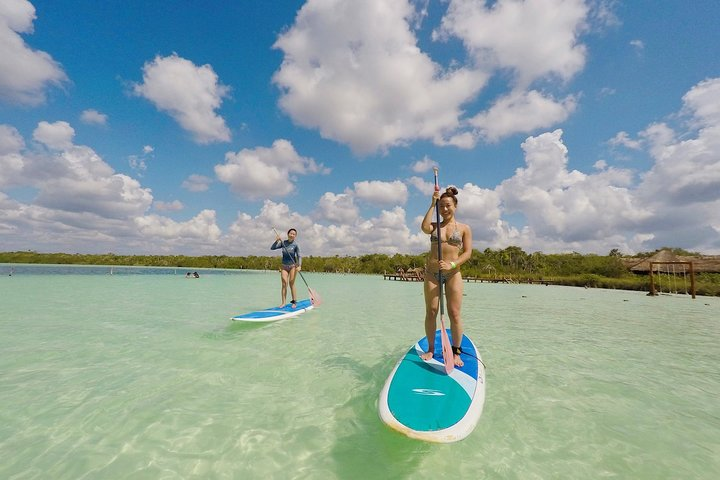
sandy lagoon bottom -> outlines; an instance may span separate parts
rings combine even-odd
[[[410,440],[384,426],[377,415],[377,395],[395,363],[422,334],[423,308],[421,284],[386,281],[380,276],[304,274],[311,286],[323,296],[323,306],[294,319],[264,325],[232,323],[228,317],[278,303],[278,273],[202,271],[200,279],[185,279],[185,270],[135,269],[76,267],[14,267],[13,276],[5,264],[0,267],[0,458],[0,479],[74,479],[289,478],[293,479],[442,478],[548,479],[553,478],[720,479],[720,299],[682,296],[648,297],[640,292],[520,285],[466,284],[464,302],[465,330],[480,348],[487,366],[487,400],[477,429],[463,442],[443,446]]]

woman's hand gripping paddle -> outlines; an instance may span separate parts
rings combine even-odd
[[[440,314],[442,352],[446,374],[450,374],[454,368],[454,355],[444,322],[444,296],[443,287],[444,279],[439,263],[442,259],[442,249],[440,233],[441,217],[439,207],[439,199],[435,203],[436,211],[436,231],[438,239],[437,243],[438,271]],[[440,189],[438,179],[438,168],[434,166],[435,188],[435,192],[439,192]]]
[[[322,302],[322,300],[318,293],[311,289],[305,279],[300,270],[296,272],[299,273],[308,290],[311,302],[313,306],[319,306]],[[284,252],[290,257],[294,265],[297,269],[297,265],[285,246],[285,245],[281,239],[281,244]],[[274,226],[272,229],[276,235],[277,238],[281,238]]]

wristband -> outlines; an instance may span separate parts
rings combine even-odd
[[[457,266],[455,262],[450,262],[451,268],[453,269],[457,268]]]

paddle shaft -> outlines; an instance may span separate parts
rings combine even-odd
[[[435,203],[436,211],[437,254],[438,260],[438,280],[439,296],[440,312],[441,334],[441,341],[446,374],[450,374],[454,367],[454,356],[444,323],[444,277],[440,265],[442,258],[441,223],[440,207],[438,198]],[[439,192],[440,188],[438,178],[438,168],[434,167],[435,187],[435,191]]]
[[[440,233],[441,217],[439,207],[439,198],[435,205],[436,214],[437,244],[438,274],[440,311],[441,321],[444,315],[444,299],[443,295],[444,279],[439,263],[442,259],[442,249]],[[439,193],[438,172],[439,170],[435,169],[435,191]]]

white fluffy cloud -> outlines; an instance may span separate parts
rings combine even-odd
[[[53,122],[41,122],[33,133],[36,150],[27,150],[23,139],[15,128],[5,125],[0,126],[0,186],[10,184],[35,192],[34,197],[28,202],[21,202],[0,191],[0,231],[3,235],[1,248],[26,250],[29,246],[52,251],[74,251],[103,252],[130,249],[134,251],[176,251],[183,248],[199,249],[218,243],[220,231],[215,222],[215,212],[207,210],[184,222],[179,222],[157,215],[146,215],[153,201],[152,192],[130,176],[118,173],[89,147],[73,144],[74,129],[66,122]],[[176,210],[180,203],[156,202],[158,210]]]
[[[461,39],[478,64],[485,69],[508,68],[514,70],[516,83],[523,88],[539,78],[554,74],[565,81],[582,69],[585,63],[586,49],[580,42],[578,38],[586,23],[589,10],[584,0],[546,0],[500,1],[491,3],[474,0],[451,0],[446,16],[442,19],[442,26],[438,33],[442,36],[455,36]]]
[[[343,255],[360,255],[368,253],[383,253],[392,255],[398,252],[417,251],[427,247],[427,239],[415,229],[409,229],[406,225],[405,211],[400,207],[381,211],[377,217],[366,219],[360,219],[348,224],[319,224],[310,217],[291,211],[286,204],[266,200],[258,215],[252,216],[246,213],[239,213],[237,219],[230,227],[222,242],[231,254],[246,255],[272,255],[269,248],[274,238],[273,227],[283,236],[288,228],[296,228],[298,232],[298,241],[304,255],[312,254],[326,256]]]
[[[301,175],[313,173],[327,173],[322,165],[317,165],[313,159],[300,156],[289,141],[282,139],[277,139],[270,148],[260,147],[253,149],[244,149],[236,153],[228,152],[225,156],[225,163],[215,166],[215,172],[219,180],[230,185],[230,189],[238,196],[250,199],[271,198],[280,198],[286,196],[294,191],[293,179],[295,175]]]
[[[350,225],[357,221],[360,217],[358,208],[354,202],[354,196],[350,193],[335,194],[331,192],[325,192],[318,202],[318,214],[321,219],[327,222],[343,225]]]
[[[45,121],[41,121],[33,133],[33,139],[43,144],[52,150],[63,150],[71,147],[75,132],[68,122],[62,121],[51,123]]]
[[[214,181],[210,178],[202,175],[195,174],[191,174],[187,179],[183,181],[181,186],[187,190],[191,192],[203,192],[208,190],[210,185]]]
[[[562,131],[558,130],[528,138],[522,145],[525,155],[525,166],[495,189],[499,197],[502,219],[520,215],[517,226],[506,225],[498,231],[493,243],[499,247],[510,243],[534,250],[600,252],[616,248],[628,252],[680,245],[710,253],[720,251],[720,79],[708,79],[693,87],[683,98],[683,111],[669,117],[679,120],[678,128],[662,122],[650,125],[633,138],[625,132],[618,133],[610,143],[616,147],[625,147],[634,151],[646,151],[654,161],[650,170],[640,173],[608,166],[608,161],[596,161],[594,174],[568,169],[569,153],[562,140]],[[491,216],[478,223],[491,224],[495,217]]]
[[[529,132],[542,128],[547,128],[566,120],[576,107],[576,99],[571,95],[559,101],[533,90],[528,92],[518,91],[497,100],[488,110],[477,115],[469,120],[470,124],[477,129],[480,136],[492,142],[497,141],[509,135],[519,131]]]
[[[134,85],[133,90],[136,95],[146,98],[160,110],[169,113],[186,131],[190,132],[196,142],[203,144],[229,141],[231,137],[230,131],[226,125],[224,119],[216,113],[225,97],[229,95],[230,88],[220,83],[217,75],[210,65],[197,66],[190,61],[175,54],[166,57],[157,57],[143,66],[143,83]]]
[[[43,103],[46,98],[46,90],[52,86],[60,86],[67,81],[67,77],[61,66],[46,52],[34,50],[25,43],[20,35],[32,33],[35,16],[35,8],[31,3],[25,0],[3,0],[0,4],[0,99],[7,102],[34,106]]]
[[[627,132],[621,131],[616,134],[613,138],[608,141],[609,144],[613,146],[623,146],[623,147],[635,150],[639,150],[642,148],[642,144],[640,141],[631,139]]]
[[[423,159],[416,162],[411,166],[412,171],[416,173],[423,173],[428,172],[434,167],[438,166],[437,162],[426,156]]]
[[[509,228],[501,218],[502,212],[500,197],[496,191],[482,188],[469,183],[458,189],[458,206],[457,215],[464,222],[469,224],[473,231],[474,241],[486,244],[504,236]]]
[[[239,211],[237,218],[229,227],[223,239],[223,244],[228,252],[239,255],[271,255],[270,246],[275,238],[273,227],[283,236],[289,228],[295,228],[298,232],[298,242],[303,248],[302,254],[322,251],[322,239],[315,223],[311,218],[289,210],[289,205],[282,203],[276,203],[271,200],[266,200],[258,214],[255,216]]]
[[[107,123],[108,116],[94,109],[87,109],[82,112],[80,118],[83,123],[94,125],[106,125]]]
[[[16,128],[5,124],[0,124],[0,155],[3,155],[15,153],[19,153],[25,146],[24,140]]]
[[[354,191],[355,197],[368,203],[376,205],[403,205],[407,202],[408,193],[407,186],[402,182],[397,180],[392,182],[376,181],[363,181],[354,183]]]
[[[362,1],[344,0],[332,2],[310,0],[301,8],[292,27],[280,37],[274,46],[284,52],[284,60],[273,81],[283,91],[279,106],[298,123],[309,128],[317,128],[323,137],[348,144],[355,152],[363,154],[420,139],[440,139],[458,129],[462,104],[474,96],[486,83],[489,75],[468,68],[444,69],[418,48],[416,37],[408,24],[417,14],[407,0],[389,2],[382,0]]]
[[[33,133],[34,139],[45,144],[53,153],[32,158],[36,172],[44,167],[53,173],[35,184],[40,190],[35,202],[39,206],[76,213],[87,213],[109,218],[121,218],[133,215],[140,215],[149,208],[152,198],[150,191],[141,187],[137,181],[125,175],[118,174],[89,147],[72,145],[74,130],[67,122],[57,122],[53,123],[41,122]]]
[[[7,185],[11,185],[17,182],[20,174],[24,166],[24,161],[21,152],[24,149],[25,143],[19,132],[12,126],[0,124],[0,187]]]
[[[538,238],[559,239],[569,243],[584,241],[611,236],[617,232],[624,232],[651,215],[635,198],[631,190],[632,174],[628,170],[609,169],[593,174],[587,174],[567,169],[568,151],[561,138],[562,130],[551,132],[528,138],[522,145],[525,155],[526,168],[519,168],[513,177],[504,181],[497,189],[506,213],[520,212],[527,221],[527,226]]]
[[[695,86],[684,96],[682,113],[692,130],[676,132],[671,126],[664,124],[652,125],[639,134],[655,160],[651,169],[643,175],[638,190],[638,197],[656,213],[645,223],[646,230],[654,232],[656,245],[686,244],[702,251],[720,251],[720,77],[703,81]]]
[[[321,136],[349,145],[357,154],[365,154],[418,140],[429,140],[438,145],[451,145],[466,149],[474,147],[479,140],[492,142],[516,133],[548,128],[567,119],[576,107],[577,95],[556,96],[529,87],[539,79],[560,89],[585,66],[586,47],[579,41],[592,19],[599,22],[602,12],[593,12],[584,0],[536,0],[495,2],[491,5],[475,0],[452,0],[434,36],[435,41],[460,40],[466,51],[466,58],[453,61],[452,67],[441,66],[419,47],[415,31],[422,17],[409,0],[333,1],[309,0],[300,11],[293,26],[279,37],[275,45],[284,55],[284,60],[273,81],[281,90],[280,106],[297,123],[320,131]],[[466,106],[475,101],[492,76],[505,76],[509,70],[512,74],[505,91],[494,92],[489,104],[473,105],[474,112]]]
[[[174,200],[170,202],[160,201],[154,201],[153,206],[156,210],[161,211],[178,211],[184,209],[185,207],[181,201],[177,200]]]
[[[147,238],[153,238],[167,242],[171,245],[175,244],[180,245],[186,244],[190,241],[194,240],[202,243],[215,243],[220,238],[221,232],[216,223],[216,215],[214,211],[210,210],[203,210],[191,220],[184,222],[177,222],[169,218],[156,215],[149,215],[136,217],[135,222],[141,234]]]
[[[434,181],[428,181],[420,177],[416,176],[412,176],[406,180],[407,184],[412,186],[419,192],[423,195],[428,195],[428,202],[430,197],[434,191]]]

